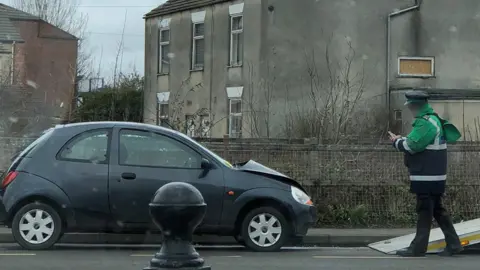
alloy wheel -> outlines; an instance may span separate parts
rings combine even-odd
[[[271,214],[267,213],[261,213],[252,218],[249,224],[248,231],[249,237],[254,244],[261,247],[268,247],[272,246],[276,244],[280,238],[282,233],[282,227],[280,221],[276,217]]]
[[[50,239],[54,233],[55,229],[54,222],[51,215],[47,212],[43,210],[39,209],[32,209],[23,215],[20,220],[19,227],[19,231],[22,238],[26,241],[31,244],[40,244],[44,243]]]

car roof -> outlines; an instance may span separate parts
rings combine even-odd
[[[67,128],[65,129],[73,128],[82,127],[86,129],[107,128],[115,127],[126,128],[132,128],[145,129],[153,131],[156,131],[173,135],[178,135],[180,132],[174,130],[159,126],[148,124],[135,122],[111,121],[99,121],[97,122],[82,122],[56,125],[54,129],[60,129]]]

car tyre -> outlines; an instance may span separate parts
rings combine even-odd
[[[63,230],[61,217],[54,208],[47,204],[37,202],[24,205],[20,210],[15,213],[12,223],[12,233],[15,240],[22,247],[29,250],[42,250],[51,248],[60,238],[63,234]]]
[[[242,223],[241,232],[241,236],[245,243],[245,246],[254,251],[261,252],[271,252],[280,250],[289,238],[290,234],[290,225],[284,215],[276,209],[272,207],[261,207],[251,210],[245,217]]]
[[[245,246],[245,242],[241,236],[239,235],[238,235],[234,237],[237,243],[243,246]]]

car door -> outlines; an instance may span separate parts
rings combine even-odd
[[[61,148],[56,157],[55,169],[54,173],[58,179],[61,179],[61,187],[70,199],[73,208],[75,212],[75,218],[80,230],[100,230],[106,228],[110,214],[108,199],[108,185],[109,141],[111,137],[111,129],[96,129],[79,133],[72,138]]]
[[[205,156],[199,150],[173,135],[168,135],[140,129],[115,128],[112,146],[112,156],[117,155],[111,160],[109,178],[109,185],[110,203],[113,216],[120,222],[126,225],[139,224],[144,226],[151,223],[148,206],[154,194],[161,186],[174,181],[190,183],[201,192],[207,204],[207,211],[202,225],[206,227],[219,225],[223,204],[224,182],[222,168],[217,166],[206,172],[201,167],[202,160]]]

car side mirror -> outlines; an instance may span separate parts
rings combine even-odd
[[[209,170],[213,167],[209,160],[208,159],[202,158],[201,164],[201,168],[205,170]]]

